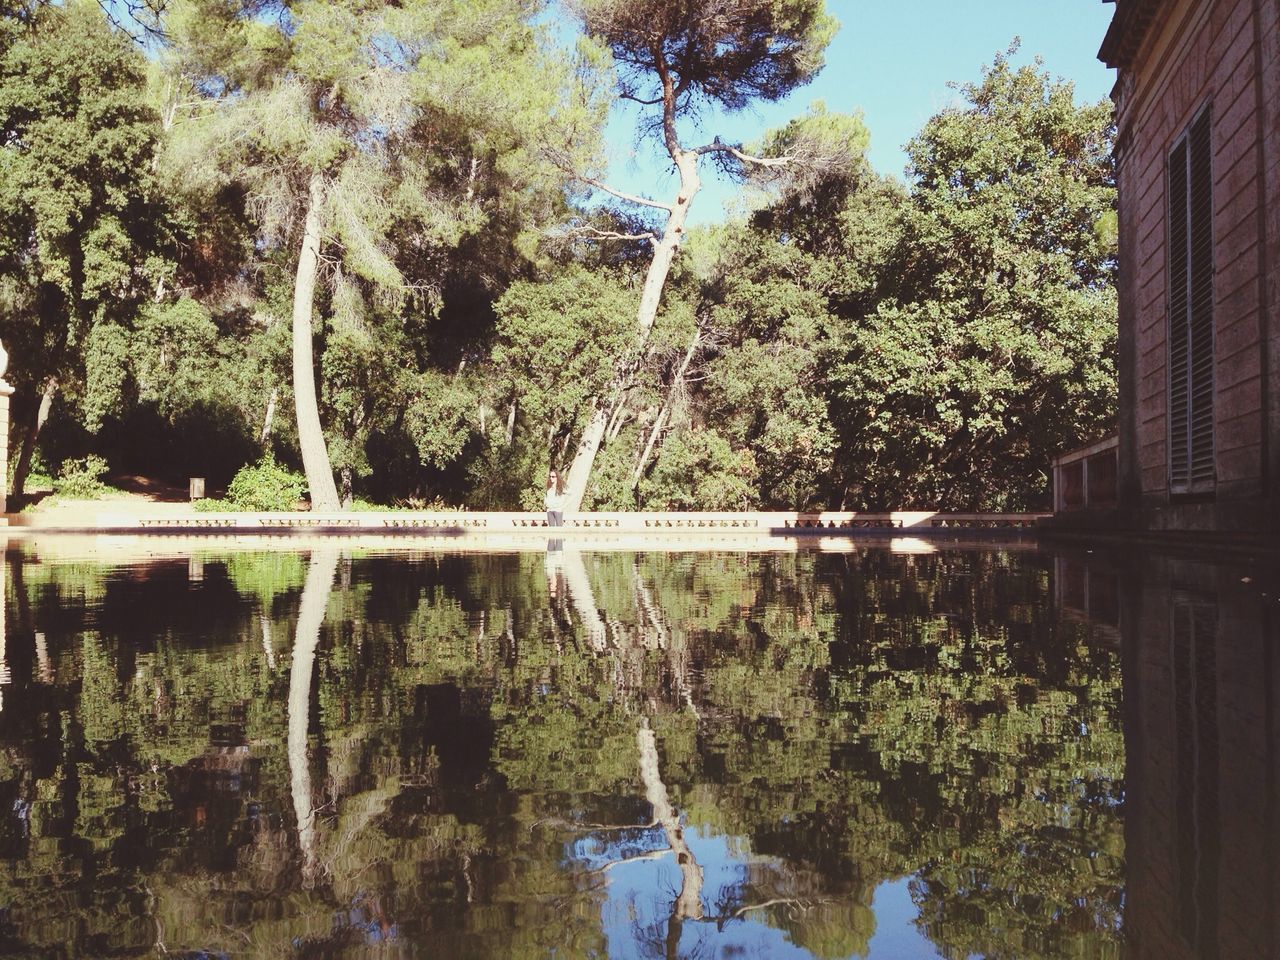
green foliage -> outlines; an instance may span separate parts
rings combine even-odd
[[[737,451],[712,427],[680,432],[665,442],[661,456],[651,473],[642,480],[640,494],[648,509],[669,510],[747,510],[758,498],[751,482],[756,476],[754,460],[748,451]]]
[[[608,46],[621,69],[624,94],[651,102],[662,94],[658,66],[671,71],[679,92],[681,110],[693,108],[700,103],[715,103],[731,111],[743,109],[756,100],[774,101],[811,79],[822,66],[825,49],[839,25],[826,11],[823,0],[748,0],[731,5],[670,0],[575,0],[574,4],[589,33]]]
[[[184,297],[172,303],[145,305],[136,319],[132,341],[131,372],[141,401],[151,403],[166,418],[175,419],[202,401],[218,397],[220,389],[225,391],[224,371],[219,363],[220,352],[228,347],[221,342],[220,332],[207,307],[191,298]]]
[[[717,236],[715,257],[702,265],[700,314],[714,339],[688,418],[713,424],[735,448],[753,453],[755,501],[765,506],[1023,510],[1047,505],[1047,466],[1056,452],[1093,438],[1113,423],[1115,402],[1114,187],[1110,162],[1111,114],[1105,105],[1075,106],[1070,85],[1053,82],[1037,65],[1013,69],[1002,56],[978,83],[961,88],[966,103],[937,115],[910,146],[914,175],[908,192],[854,164],[801,190],[783,191],[749,223]],[[766,139],[783,145],[802,123],[830,124],[830,115],[819,113]]]
[[[245,466],[238,471],[227,489],[226,500],[234,509],[262,511],[290,511],[296,509],[298,503],[306,493],[306,478],[278,464],[273,457],[267,456],[255,464]]]
[[[107,462],[102,457],[92,454],[82,458],[65,460],[61,465],[58,476],[54,483],[55,494],[68,498],[83,499],[95,499],[108,491],[108,486],[102,481],[109,469]]]
[[[232,502],[226,499],[210,497],[206,497],[194,501],[190,504],[190,508],[194,511],[207,513],[233,511],[238,508]]]
[[[38,451],[33,458],[26,482],[26,489],[28,493],[40,490],[52,490],[54,485],[54,477],[50,468]],[[8,489],[12,489],[13,475],[16,469],[16,456],[10,455],[8,464],[10,485]]]
[[[495,416],[486,459],[495,465],[502,463],[486,498],[516,494],[525,510],[542,508],[541,482],[550,464],[552,446],[578,434],[591,414],[593,399],[606,389],[613,377],[615,358],[632,350],[636,297],[621,278],[606,271],[591,272],[574,266],[543,283],[517,282],[494,304],[498,319],[492,356],[489,393],[499,411],[516,410],[515,432],[509,443],[501,417]]]
[[[689,231],[673,264],[648,341],[638,343],[635,321],[656,219],[574,206],[565,171],[600,172],[600,128],[614,93],[654,101],[665,70],[675,97],[661,109],[682,124],[708,106],[733,109],[782,96],[814,76],[836,23],[819,0],[725,4],[578,0],[570,8],[586,30],[569,51],[559,28],[514,0],[308,4],[287,11],[204,0],[175,0],[156,15],[164,36],[150,62],[91,3],[36,4],[0,18],[0,337],[15,354],[14,426],[29,422],[46,382],[59,391],[42,452],[49,463],[103,449],[122,472],[225,480],[266,453],[297,463],[290,325],[303,213],[314,205],[323,265],[313,342],[325,439],[346,498],[540,509],[546,468],[567,465],[601,397],[610,425],[584,503],[591,508],[696,507],[1017,509],[1045,506],[1051,456],[1108,430],[1115,414],[1115,210],[1109,106],[1075,104],[1071,86],[1000,56],[912,141],[906,185],[870,171],[864,118],[816,104],[747,149],[793,163],[757,168],[742,220]],[[712,142],[709,155],[738,175],[750,171]]]
[[[118,324],[98,324],[90,331],[85,347],[85,383],[81,401],[83,413],[81,421],[88,432],[95,433],[101,430],[108,418],[121,416],[125,408],[128,379],[129,343],[129,332]]]
[[[443,467],[455,461],[461,456],[473,430],[471,423],[477,400],[470,390],[455,378],[433,373],[425,373],[415,378],[414,397],[409,403],[405,413],[405,428],[414,441],[420,460],[425,464]]]
[[[549,438],[565,430],[576,433],[590,413],[589,402],[606,388],[612,377],[615,357],[625,354],[631,345],[636,297],[618,279],[604,272],[591,273],[580,268],[573,268],[544,283],[515,282],[494,306],[498,317],[497,340],[491,357],[495,369],[505,380],[506,391],[515,398],[522,420],[548,431]]]
[[[1075,107],[1071,85],[1053,82],[1037,65],[1015,69],[1001,56],[980,81],[962,88],[965,105],[938,114],[908,147],[915,182],[903,237],[904,257],[915,275],[832,344],[837,397],[850,416],[844,435],[853,446],[851,460],[870,467],[854,481],[864,502],[883,503],[902,489],[906,463],[914,468],[910,486],[920,503],[958,508],[997,509],[1044,504],[1048,464],[1054,452],[1087,441],[1109,427],[1115,411],[1115,252],[1106,227],[1116,203],[1110,154],[1112,127],[1110,104]]]
[[[156,248],[164,227],[153,196],[152,162],[159,133],[158,117],[145,100],[144,59],[126,38],[112,31],[98,5],[78,2],[65,5],[39,4],[25,20],[5,18],[5,42],[0,45],[0,269],[12,286],[10,297],[0,297],[0,336],[25,362],[13,370],[18,388],[37,389],[48,376],[76,371],[75,355],[97,321],[122,318],[151,287],[148,253]]]

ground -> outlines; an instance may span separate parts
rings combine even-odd
[[[23,516],[37,516],[44,522],[56,519],[61,526],[81,516],[87,525],[94,525],[96,516],[122,507],[135,516],[159,516],[189,513],[188,490],[153,479],[137,476],[123,476],[110,479],[112,488],[98,498],[80,499],[53,495],[51,490],[36,490],[8,506],[12,512],[21,511]]]

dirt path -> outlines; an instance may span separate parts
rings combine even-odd
[[[135,476],[124,476],[110,480],[112,490],[100,497],[89,499],[75,499],[52,495],[47,492],[37,493],[35,502],[22,511],[21,517],[36,519],[41,523],[55,521],[59,525],[69,525],[82,522],[86,525],[92,525],[98,515],[118,511],[142,517],[158,517],[188,513],[190,508],[186,490],[154,479]]]

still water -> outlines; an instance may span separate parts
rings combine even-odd
[[[0,957],[809,958],[1214,958],[1275,956],[1280,814],[1280,609],[1273,566],[1103,551],[998,549],[897,553],[875,545],[846,552],[642,553],[559,550],[500,554],[364,549],[345,543],[139,546],[167,557],[114,556],[58,539],[11,544],[4,560],[5,615],[0,667]]]

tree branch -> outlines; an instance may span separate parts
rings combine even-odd
[[[660,240],[654,232],[646,232],[629,234],[587,226],[572,227],[568,232],[575,235],[581,235],[603,240],[647,240],[655,244]]]
[[[664,210],[670,213],[674,210],[673,205],[620,191],[594,178],[578,174],[572,174],[580,181],[623,200],[634,203]]]
[[[642,861],[647,861],[661,859],[673,853],[670,847],[646,853],[611,861],[598,868],[593,873],[605,873],[616,867]]]
[[[697,148],[695,152],[700,156],[710,153],[727,153],[744,163],[764,167],[780,167],[796,162],[798,158],[792,155],[788,155],[775,158],[757,157],[744,153],[732,145],[720,142],[718,139],[710,143]]]
[[[663,102],[661,97],[650,99],[645,99],[629,93],[623,92],[618,95],[622,99],[629,100],[644,105],[656,105]]]

